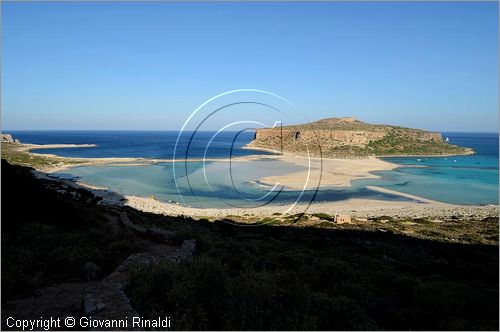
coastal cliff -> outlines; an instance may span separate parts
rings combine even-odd
[[[3,143],[15,143],[19,144],[21,143],[19,139],[14,139],[11,134],[1,134],[0,137],[0,141]]]
[[[412,155],[449,155],[470,154],[474,152],[470,149],[450,144],[444,141],[440,133],[388,125],[378,125],[366,123],[350,117],[348,118],[329,118],[305,124],[261,129],[257,129],[253,141],[246,146],[250,148],[259,148],[304,155],[331,157],[391,156]]]

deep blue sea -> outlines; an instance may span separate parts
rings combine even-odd
[[[24,143],[45,144],[94,144],[98,147],[86,148],[44,149],[40,151],[32,150],[35,152],[46,153],[69,157],[85,157],[89,158],[112,157],[137,157],[163,159],[172,159],[179,132],[175,131],[14,131],[10,132]],[[241,132],[233,143],[235,135],[233,132],[222,132],[215,136],[207,152],[207,157],[214,158],[224,158],[229,157],[230,153],[234,156],[243,156],[255,154],[268,154],[261,151],[254,151],[240,148],[253,139],[254,134],[250,132]],[[187,150],[189,158],[203,158],[207,144],[216,132],[201,131],[192,136],[192,132],[186,132],[182,134],[177,146],[176,157],[184,157]]]
[[[75,167],[57,175],[79,178],[83,181],[112,189],[125,194],[155,197],[162,200],[181,201],[192,206],[207,207],[257,206],[264,204],[287,204],[296,200],[299,194],[293,191],[274,192],[266,197],[269,189],[255,184],[254,180],[262,177],[298,171],[303,168],[284,162],[263,160],[256,162],[232,165],[232,172],[229,177],[229,164],[221,162],[210,162],[168,163],[140,166],[115,166]],[[323,189],[318,192],[307,191],[300,197],[301,201],[334,201],[352,198],[367,198],[389,200],[408,200],[399,196],[384,194],[367,189],[366,186],[373,185],[448,203],[473,205],[482,204],[498,204],[499,178],[498,133],[443,133],[443,137],[449,137],[450,143],[473,148],[477,154],[466,156],[384,158],[401,166],[395,170],[374,172],[382,178],[356,180],[348,187]],[[45,149],[38,152],[71,157],[138,157],[172,159],[178,132],[141,131],[9,131],[24,143],[47,144],[97,144],[93,148]],[[226,158],[230,156],[265,155],[269,153],[240,148],[253,139],[253,132],[243,132],[234,141],[235,133],[223,132],[214,137],[215,132],[199,132],[191,138],[191,132],[182,135],[175,158],[203,158],[204,154],[209,158]],[[211,145],[206,149],[207,144],[213,137]]]

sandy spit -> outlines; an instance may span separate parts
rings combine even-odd
[[[310,204],[304,203],[284,206],[268,205],[256,208],[233,208],[221,209],[207,208],[203,209],[186,206],[179,203],[171,203],[159,201],[151,197],[123,196],[105,188],[101,188],[85,183],[59,179],[55,179],[46,173],[35,171],[36,176],[47,179],[63,182],[72,187],[88,189],[96,195],[103,198],[104,204],[124,206],[129,206],[142,211],[165,215],[177,216],[182,215],[200,218],[223,218],[229,216],[257,216],[261,217],[270,216],[276,213],[293,214],[305,212],[310,213],[347,214],[360,218],[384,215],[396,217],[423,217],[444,218],[454,216],[479,218],[489,216],[498,216],[498,206],[476,206],[454,205],[435,201],[374,186],[367,188],[376,191],[407,197],[409,201],[392,201],[369,199],[350,199],[333,202],[314,202]],[[260,183],[271,185],[278,183],[292,189],[298,190],[303,188],[308,189],[337,186],[349,186],[353,179],[376,177],[372,172],[378,170],[390,170],[399,166],[373,157],[353,159],[324,159],[301,157],[286,153],[281,155],[257,156],[251,156],[232,158],[236,161],[246,161],[264,159],[274,159],[288,162],[308,168],[307,170],[279,176],[259,179]],[[127,165],[143,165],[161,162],[183,162],[187,160],[183,160],[135,158],[68,158],[44,154],[42,156],[53,158],[63,162],[50,169],[49,173],[76,166],[89,165],[95,166],[112,164]],[[40,149],[40,145],[24,144],[22,149],[28,152],[33,149]],[[188,161],[201,161],[202,159],[191,159]],[[78,147],[69,144],[63,147]],[[62,145],[51,145],[52,149]],[[221,161],[226,159],[206,159]],[[67,165],[64,161],[72,161]]]

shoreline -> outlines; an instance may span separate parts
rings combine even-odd
[[[356,156],[340,158],[330,157],[321,157],[321,159],[360,159],[372,157],[375,158],[393,158],[416,157],[422,157],[426,158],[433,157],[442,157],[459,156],[472,155],[477,153],[471,148],[465,147],[465,151],[462,153],[435,154],[413,154],[391,155],[376,155]],[[274,149],[270,148],[253,146],[250,143],[240,148],[248,150],[254,150],[267,152],[272,153],[275,155],[289,155],[307,158],[309,156],[304,156],[290,152],[280,152]],[[311,156],[311,158],[319,158],[315,157]]]
[[[96,166],[117,163],[117,166],[132,166],[132,162],[134,166],[143,164],[145,165],[159,163],[214,161],[247,161],[263,159],[277,159],[290,158],[295,160],[303,158],[309,158],[315,161],[321,160],[324,161],[379,160],[386,163],[390,162],[379,159],[382,158],[425,157],[445,157],[476,154],[472,149],[467,148],[469,153],[459,154],[421,155],[375,155],[344,158],[323,157],[303,156],[288,152],[279,153],[272,149],[258,147],[244,146],[241,149],[270,152],[273,154],[267,155],[255,155],[241,156],[229,158],[204,158],[172,159],[139,157],[68,157],[51,154],[32,152],[34,150],[69,148],[97,147],[97,144],[41,144],[19,143],[9,143],[16,145],[19,151],[23,151],[29,155],[61,160],[70,162],[71,164],[54,166],[52,170],[45,170],[50,173],[57,172],[69,168],[81,166]],[[385,166],[384,169],[374,169],[371,171],[386,170]],[[391,163],[396,167],[391,169],[403,166]]]
[[[43,144],[7,143],[14,145],[15,151],[26,153],[28,156],[46,158],[58,164],[49,163],[37,169],[47,173],[53,173],[62,171],[70,168],[84,166],[133,166],[150,165],[160,163],[194,162],[209,161],[207,162],[222,161],[229,161],[229,158],[193,158],[185,159],[181,158],[175,159],[150,158],[144,157],[98,157],[94,158],[86,157],[66,157],[53,154],[32,152],[32,150],[67,148],[96,147],[98,145],[92,144]],[[251,155],[231,158],[234,161],[248,161],[271,157],[275,156]]]
[[[311,215],[318,213],[333,215],[339,215],[346,214],[358,219],[379,216],[387,216],[395,218],[415,218],[452,219],[456,217],[466,218],[498,216],[498,205],[458,205],[435,201],[421,197],[375,186],[369,186],[368,189],[408,198],[413,201],[391,201],[385,200],[352,198],[333,202],[314,202],[309,206],[305,203],[297,204],[292,210],[285,214],[287,209],[283,206],[268,205],[263,207],[253,208],[199,208],[183,205],[178,202],[168,202],[160,201],[152,197],[147,197],[132,195],[123,195],[106,187],[101,187],[81,181],[68,180],[54,177],[39,171],[35,171],[37,177],[64,183],[74,188],[82,188],[103,199],[103,204],[122,207],[128,207],[145,212],[167,216],[187,216],[196,219],[222,219],[227,218],[245,220],[256,218],[276,218],[277,213],[288,216],[303,213]]]
[[[309,205],[301,202],[288,211],[282,206],[269,205],[257,208],[196,208],[179,204],[160,201],[150,197],[142,197],[131,195],[124,195],[109,189],[78,181],[56,178],[51,173],[78,166],[97,166],[112,165],[117,166],[148,165],[164,162],[181,162],[186,160],[135,158],[78,158],[64,157],[48,154],[41,154],[30,152],[30,150],[39,149],[41,145],[23,144],[18,148],[30,155],[44,156],[50,159],[74,162],[72,164],[54,165],[48,170],[36,168],[36,177],[62,182],[73,187],[87,189],[97,196],[102,198],[105,204],[128,206],[142,211],[171,216],[184,215],[193,217],[222,218],[229,216],[236,216],[269,217],[278,212],[288,214],[303,213],[307,208],[307,213],[349,214],[357,218],[378,215],[401,216],[431,216],[444,217],[458,214],[466,216],[485,213],[498,215],[498,206],[479,206],[457,205],[440,202],[375,186],[369,186],[368,189],[411,199],[411,201],[394,201],[352,198],[340,201],[326,202],[314,202]],[[352,159],[310,158],[297,156],[293,154],[287,153],[280,155],[257,155],[232,158],[233,161],[246,161],[268,159],[280,160],[301,166],[310,166],[312,171],[311,179],[311,171],[302,171],[278,176],[264,177],[255,181],[264,185],[273,185],[277,182],[291,189],[311,189],[310,186],[304,186],[304,180],[309,172],[310,185],[314,185],[320,180],[320,187],[337,186],[349,186],[352,180],[362,178],[375,178],[379,176],[370,173],[379,170],[391,170],[400,166],[374,157]],[[229,158],[211,158],[206,161],[229,161]],[[82,146],[68,145],[62,145],[65,148]],[[44,148],[55,148],[60,145],[51,145]],[[204,161],[200,158],[185,161]],[[322,168],[321,179],[318,171]]]
[[[53,173],[79,166],[133,166],[150,165],[160,163],[187,162],[198,162],[202,161],[225,162],[229,161],[242,162],[270,159],[289,163],[306,168],[307,170],[274,176],[263,177],[253,180],[263,186],[273,186],[278,183],[291,190],[299,190],[314,189],[322,187],[341,187],[350,186],[353,180],[369,178],[380,178],[373,171],[392,170],[400,166],[374,157],[356,158],[351,159],[302,157],[291,153],[267,155],[254,155],[229,158],[214,158],[166,159],[124,157],[94,158],[83,158],[63,157],[52,154],[42,154],[29,152],[34,149],[66,148],[79,147],[96,147],[91,144],[74,145],[70,144],[56,144],[46,145],[22,144],[20,149],[31,155],[36,155],[56,159],[69,161],[73,164],[59,164],[48,170],[42,170],[48,173]]]
[[[314,202],[309,206],[305,203],[298,204],[289,212],[285,213],[286,207],[269,205],[256,208],[200,208],[185,206],[177,202],[163,202],[151,197],[145,197],[133,195],[123,195],[108,188],[97,186],[80,181],[67,180],[53,177],[40,171],[35,171],[36,177],[48,180],[61,182],[74,188],[82,188],[88,190],[96,196],[102,198],[103,204],[121,207],[129,207],[144,212],[167,216],[187,216],[196,219],[221,219],[230,218],[239,221],[257,218],[278,218],[277,213],[282,217],[303,213],[310,215],[319,213],[332,215],[349,215],[356,219],[385,216],[396,218],[422,218],[441,219],[468,218],[487,217],[492,216],[497,217],[499,212],[499,205],[457,205],[440,202],[375,186],[369,186],[371,190],[402,196],[414,201],[390,201],[384,200],[351,198],[346,200],[331,202]]]
[[[80,148],[93,147],[97,147],[97,145],[95,144],[28,144],[20,143],[22,146],[26,148],[26,152],[35,149],[49,149]]]
[[[440,202],[375,186],[369,186],[373,190],[403,196],[414,201],[390,201],[384,200],[351,198],[346,200],[331,202],[313,202],[308,208],[306,203],[297,204],[294,209],[285,215],[283,206],[266,206],[255,208],[199,208],[186,206],[175,202],[163,202],[151,197],[146,197],[131,195],[123,195],[108,188],[94,185],[79,181],[55,178],[49,174],[35,170],[34,174],[37,178],[59,182],[76,189],[86,189],[96,196],[102,198],[102,204],[121,207],[128,207],[145,212],[167,216],[187,216],[196,219],[220,219],[229,218],[241,221],[257,218],[278,218],[276,214],[281,212],[281,216],[292,215],[304,212],[310,215],[318,213],[333,215],[339,215],[346,214],[358,219],[385,216],[396,218],[427,218],[439,220],[444,219],[452,219],[456,217],[467,218],[487,217],[492,216],[497,217],[499,212],[499,205],[457,205]]]

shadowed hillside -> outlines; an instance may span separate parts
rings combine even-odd
[[[287,226],[242,227],[229,220],[212,222],[182,217],[168,217],[144,213],[133,209],[102,206],[88,191],[65,188],[60,182],[34,179],[27,168],[11,165],[2,160],[2,316],[26,308],[27,299],[33,296],[38,306],[33,313],[86,316],[83,293],[97,283],[102,287],[110,287],[109,274],[125,261],[160,245],[174,249],[186,239],[196,239],[196,254],[190,259],[178,262],[163,260],[156,264],[139,266],[130,271],[128,284],[124,289],[134,311],[145,317],[171,316],[173,329],[300,329],[326,330],[345,329],[377,329],[426,330],[431,329],[498,330],[498,245],[452,243],[439,241],[438,234],[432,241],[374,229],[351,229],[344,227],[310,228]],[[57,304],[42,301],[50,290],[71,288],[66,296],[59,296]],[[124,212],[135,226],[129,229],[114,220]],[[498,229],[498,220],[487,219],[479,221]],[[141,233],[141,229],[155,230],[155,237]],[[89,270],[90,262],[99,268]],[[434,226],[429,222],[429,234]]]

